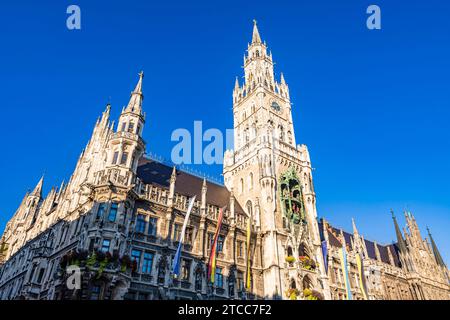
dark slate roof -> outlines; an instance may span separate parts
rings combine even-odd
[[[387,246],[390,247],[390,250],[393,256],[394,264],[395,266],[400,267],[401,267],[401,263],[399,257],[399,248],[397,244],[395,243]]]
[[[173,168],[166,164],[145,158],[140,158],[139,165],[137,171],[138,177],[146,184],[150,184],[157,185],[164,188],[169,188],[170,184],[170,179],[172,174]],[[203,179],[189,173],[176,169],[177,174],[175,186],[175,192],[190,197],[196,195],[199,201],[201,198],[201,192],[203,184]],[[220,207],[222,207],[229,205],[230,193],[225,186],[220,185],[207,180],[207,188],[206,203]],[[240,205],[236,200],[235,205],[235,211],[242,214],[245,213]]]
[[[332,247],[333,246],[339,248],[343,247],[342,246],[342,244],[338,238],[329,230],[327,230],[328,234],[329,241]]]
[[[380,253],[381,261],[385,263],[390,264],[389,256],[388,251],[388,247],[389,247],[393,257],[394,265],[398,267],[401,267],[399,256],[399,249],[397,245],[398,244],[384,245],[377,244]],[[327,231],[329,240],[331,246],[338,248],[343,247],[337,236],[339,236],[342,230],[331,226]],[[375,247],[375,243],[372,241],[364,239],[365,245],[366,246],[368,255],[370,259],[376,259]],[[350,240],[354,241],[353,234],[343,231],[343,234],[347,245],[351,248],[351,242]],[[323,224],[322,219],[319,224],[320,235],[323,242],[324,239],[323,228]]]
[[[383,261],[385,263],[390,264],[389,256],[387,247],[385,246],[379,245],[377,244],[380,253],[381,261]]]

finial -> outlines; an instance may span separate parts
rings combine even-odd
[[[253,20],[254,25],[257,25],[257,21],[258,20],[254,19]]]
[[[144,77],[144,73],[141,69],[141,71],[138,75],[141,77],[139,78],[143,78]]]
[[[392,215],[392,218],[395,218],[394,212],[392,208],[391,207],[390,211]]]

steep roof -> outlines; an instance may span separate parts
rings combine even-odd
[[[328,239],[331,246],[337,248],[341,248],[342,245],[338,237],[342,231],[347,245],[352,249],[351,242],[350,240],[354,241],[354,237],[352,233],[347,232],[341,229],[334,227],[333,228],[330,224],[330,228],[327,228]],[[388,246],[390,249],[393,257],[394,265],[398,267],[401,266],[398,254],[399,249],[397,244],[385,245],[376,244],[380,255],[381,261],[385,263],[390,264],[389,254],[388,251]],[[376,259],[375,242],[365,239],[364,240],[367,251],[368,257],[371,259]],[[323,229],[323,224],[321,221],[318,228]],[[323,239],[323,231],[321,234],[322,241]]]
[[[141,158],[139,162],[137,173],[138,177],[146,184],[152,184],[160,186],[164,188],[169,188],[171,175],[174,167],[146,158]],[[197,199],[201,199],[201,194],[203,183],[203,179],[181,170],[177,170],[176,173],[175,192],[190,197],[196,195]],[[207,186],[206,201],[209,204],[222,207],[229,205],[230,193],[226,187],[207,180],[206,182]],[[237,201],[235,203],[235,211],[242,214],[245,212]]]

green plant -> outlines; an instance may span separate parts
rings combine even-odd
[[[303,295],[306,297],[311,296],[312,294],[312,293],[311,289],[307,288],[306,287],[303,291]]]
[[[297,300],[298,294],[299,296],[299,292],[298,290],[294,288],[291,288],[286,291],[286,296],[288,296],[290,300]]]
[[[287,256],[285,259],[286,262],[290,264],[295,262],[295,258],[292,256]]]
[[[97,272],[97,279],[100,278],[104,271],[108,263],[108,261],[106,258],[104,259],[100,262],[98,271]]]
[[[95,264],[97,260],[96,254],[95,252],[91,254],[87,260],[86,265],[88,268],[92,268]]]

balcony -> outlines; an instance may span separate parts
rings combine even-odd
[[[138,141],[141,145],[145,145],[145,141],[138,135],[137,134],[125,131],[119,131],[121,132],[114,133],[112,137],[112,139],[126,139],[134,141]]]

